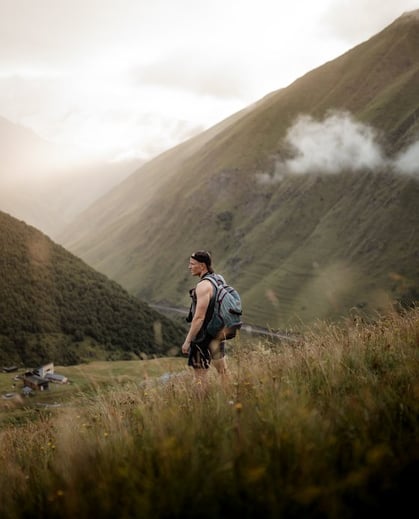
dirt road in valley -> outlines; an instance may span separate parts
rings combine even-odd
[[[294,342],[300,339],[301,337],[294,333],[289,333],[278,331],[271,330],[255,325],[244,323],[242,326],[241,330],[249,334],[254,335],[259,335],[268,337],[272,338],[276,338],[280,340],[285,340]],[[155,304],[150,304],[150,306],[161,313],[170,317],[171,314],[176,314],[187,317],[188,313],[188,309],[174,307],[170,306]]]

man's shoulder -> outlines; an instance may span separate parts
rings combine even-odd
[[[207,276],[205,276],[199,280],[196,286],[196,289],[198,289],[201,287],[208,287],[212,285],[213,284],[211,279]]]
[[[219,276],[217,274],[213,273],[209,273],[200,279],[197,285],[196,289],[201,289],[207,291],[217,285]]]

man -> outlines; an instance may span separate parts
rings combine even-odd
[[[195,289],[196,303],[192,317],[190,328],[182,347],[182,353],[188,356],[188,365],[193,367],[197,376],[204,375],[212,362],[220,375],[227,375],[227,367],[225,357],[225,348],[222,332],[215,339],[205,333],[206,318],[210,318],[207,314],[210,303],[214,293],[214,285],[207,279],[205,279],[205,275],[214,273],[211,256],[207,251],[201,250],[192,254],[190,258],[188,268],[192,275],[200,278]]]

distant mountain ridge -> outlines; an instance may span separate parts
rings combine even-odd
[[[0,117],[0,209],[32,225],[53,237],[81,211],[139,167],[142,161],[136,160],[110,163],[96,160],[76,159],[69,150],[46,141],[29,129]]]
[[[187,306],[187,290],[192,282],[186,268],[188,255],[195,249],[206,248],[213,251],[215,266],[242,292],[246,321],[263,326],[284,328],[308,323],[318,318],[339,318],[353,309],[372,315],[392,308],[395,303],[415,296],[419,285],[418,260],[418,181],[414,174],[399,174],[394,158],[419,140],[419,28],[418,11],[402,16],[378,34],[339,57],[308,73],[287,87],[272,93],[253,105],[147,163],[88,209],[58,239],[71,251],[148,302],[165,302],[180,306]],[[375,141],[369,144],[379,147],[384,158],[378,166],[370,167],[368,162],[354,170],[349,162],[344,168],[337,161],[335,175],[320,166],[314,171],[295,174],[290,169],[291,161],[303,152],[290,146],[289,133],[301,114],[323,124],[332,111],[362,126],[358,136],[367,141],[369,129],[374,131]],[[347,138],[343,126],[328,151]],[[321,124],[312,140],[327,130]],[[362,150],[353,148],[354,159]]]
[[[121,286],[97,272],[36,229],[0,211],[0,364],[14,363],[28,365],[49,362],[60,364],[72,364],[95,359],[128,359],[177,354],[185,331],[179,324],[168,319],[125,291]]]

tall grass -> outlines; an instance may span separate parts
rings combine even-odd
[[[419,473],[419,310],[413,310],[405,315],[392,315],[369,325],[351,321],[342,326],[319,323],[298,343],[280,344],[254,340],[250,344],[239,338],[229,349],[230,378],[223,382],[210,370],[207,384],[198,381],[186,370],[169,377],[108,385],[81,394],[75,404],[39,412],[37,419],[19,426],[6,425],[0,432],[0,516],[5,519],[29,517],[58,518],[132,518],[245,517],[336,518],[371,517],[390,512],[402,517],[410,506],[418,510],[415,491]]]

